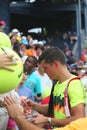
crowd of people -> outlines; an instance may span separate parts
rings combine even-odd
[[[86,74],[87,72],[86,59],[84,62],[80,59],[75,59],[67,46],[62,50],[57,47],[54,47],[49,44],[48,45],[44,39],[35,39],[30,35],[25,36],[21,36],[19,31],[17,29],[13,29],[8,35],[10,39],[11,43],[11,49],[13,49],[20,57],[23,62],[24,69],[23,76],[21,83],[14,90],[17,95],[18,98],[17,98],[13,96],[6,95],[5,94],[3,103],[6,110],[7,110],[8,116],[8,124],[6,130],[33,130],[31,129],[40,130],[48,129],[61,130],[86,130],[87,126],[87,119],[85,113],[86,100],[87,80]],[[0,54],[0,68],[2,68],[6,69],[10,71],[15,71],[10,68],[10,65],[16,65],[17,63],[12,62],[11,59],[14,55],[4,54]],[[71,79],[76,79],[78,76],[83,77],[82,82],[79,78],[79,80],[73,80]],[[64,35],[64,39],[65,37],[67,35]],[[68,86],[67,88],[67,84],[69,84]],[[67,89],[67,93],[66,95],[66,91]],[[19,102],[16,101],[18,100]],[[44,101],[45,103],[42,102]]]

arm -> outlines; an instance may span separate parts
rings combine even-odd
[[[66,127],[56,128],[52,129],[55,130],[72,130],[70,129],[75,130],[75,129],[78,130],[79,129],[80,130],[84,129],[85,130],[87,129],[87,118],[83,118],[79,119],[70,123],[71,124],[64,126]],[[16,120],[17,125],[19,126],[20,130],[45,130],[42,128],[40,128],[32,124],[24,119],[20,118],[22,117],[17,117]]]
[[[45,130],[42,128],[40,128],[34,125],[25,119],[24,120],[22,116],[16,116],[16,118],[14,119],[16,122],[20,130]]]
[[[7,54],[0,54],[0,68],[6,69],[10,71],[15,71],[9,67],[12,65],[16,65],[18,63],[15,63],[12,61],[13,55]]]
[[[79,104],[78,106],[72,108],[71,111],[72,111],[71,116],[70,118],[63,119],[59,119],[51,118],[51,124],[54,126],[62,127],[65,126],[71,122],[82,117],[84,117],[84,113],[83,115],[84,111],[84,105],[83,104]],[[33,120],[36,125],[43,123],[44,123],[44,124],[48,122],[48,119],[49,117],[44,116],[38,113],[34,115],[33,116],[37,117],[33,119],[35,120]],[[83,113],[82,111],[83,109]]]
[[[71,98],[70,102],[71,108],[70,109],[71,117],[70,118],[62,119],[61,118],[59,119],[52,118],[52,125],[62,127],[60,126],[65,126],[65,125],[70,123],[72,121],[85,116],[85,112],[84,101],[85,103],[84,97],[86,96],[84,96],[82,88],[80,87],[81,85],[79,81],[79,83],[76,87],[77,87],[75,90],[75,87],[74,87],[74,91],[72,88],[71,90],[70,88],[69,94],[70,92],[69,96],[70,94],[70,100]],[[43,117],[44,118],[42,121],[42,116],[40,119],[40,116],[37,116],[37,119],[34,121],[37,123],[45,122],[46,123],[47,122],[47,118]],[[74,85],[71,87],[73,88],[73,86],[75,86],[76,85]]]
[[[72,108],[71,109],[71,117],[70,118],[62,119],[57,119],[53,118],[52,121],[52,125],[53,125],[57,126],[62,127],[66,125],[75,120],[85,116],[84,104],[80,104]]]
[[[46,104],[47,105],[42,105],[34,102],[28,99],[27,98],[26,102],[29,107],[32,107],[32,109],[42,114],[46,115],[48,111],[48,105]],[[25,101],[24,102],[25,104]]]
[[[15,100],[10,97],[9,99],[9,97],[5,97],[4,102],[5,105],[8,111],[10,117],[15,120],[20,130],[45,130],[42,128],[40,128],[27,121],[26,119],[23,119],[23,115],[22,114],[24,113],[21,112],[19,107]],[[87,120],[85,117],[84,119],[80,119],[76,121],[72,122],[68,125],[67,125],[63,128],[64,127],[58,128],[53,129],[56,130],[70,130],[73,129],[71,130],[77,129],[82,130],[84,127],[85,129],[84,130],[86,130],[87,128],[86,124],[87,126]]]
[[[38,103],[41,102],[42,99],[41,94],[42,93],[35,95],[34,97],[35,99]]]
[[[34,125],[25,119],[23,118],[23,114],[20,110],[19,106],[15,100],[13,98],[9,97],[5,97],[4,102],[5,105],[8,111],[10,117],[14,120],[15,120],[15,121],[17,124],[20,130],[45,130]]]

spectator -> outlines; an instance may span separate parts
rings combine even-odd
[[[52,85],[52,81],[44,71],[44,70],[41,64],[39,62],[38,65],[38,69],[36,69],[35,74],[40,77],[41,83],[42,94],[42,98],[44,98],[48,96],[48,94],[49,96],[51,91]]]
[[[31,89],[25,86],[24,83],[25,82],[27,78],[27,74],[25,73],[24,72],[22,80],[20,84],[17,88],[18,89],[16,89],[20,97],[22,96],[26,96],[25,97],[32,100],[33,101],[34,101],[34,97],[32,93]],[[26,70],[25,69],[25,71],[26,71]]]
[[[4,29],[6,25],[5,21],[0,21],[0,32],[4,32]]]
[[[24,64],[25,69],[27,67],[28,67],[28,71],[27,72],[28,76],[25,83],[24,84],[29,88],[30,88],[33,94],[36,101],[40,101],[42,99],[41,96],[42,91],[41,90],[41,80],[40,79],[34,72],[37,66],[37,58],[33,56],[28,56]]]

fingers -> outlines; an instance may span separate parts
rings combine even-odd
[[[33,103],[34,102],[29,99],[26,99],[26,102],[28,106],[32,106]]]
[[[13,58],[13,56],[11,56],[7,55],[7,58],[4,58],[4,62],[3,60],[1,67],[2,68],[6,69],[10,71],[14,71],[15,70],[10,67],[16,65],[17,65],[17,59]]]
[[[10,98],[6,96],[4,99],[4,104],[7,106],[11,105],[16,103],[16,102],[12,97]]]
[[[5,66],[3,68],[10,71],[14,71],[15,70],[9,67]]]
[[[15,119],[17,115],[19,116],[23,116],[23,112],[22,109],[23,111],[22,107],[18,104],[14,98],[6,96],[4,99],[4,105],[6,108],[10,117],[15,120]]]
[[[5,54],[1,55],[4,57],[1,57],[5,59],[3,60],[11,61],[14,56],[13,54]]]
[[[9,62],[7,63],[14,64],[12,65],[17,64],[17,62],[18,58],[14,58],[13,56],[8,56],[10,57],[7,57]]]
[[[7,58],[11,59],[15,56],[12,54],[4,54],[8,57]]]

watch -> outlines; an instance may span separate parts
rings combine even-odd
[[[49,117],[48,119],[48,123],[51,124],[52,122],[52,118]]]

